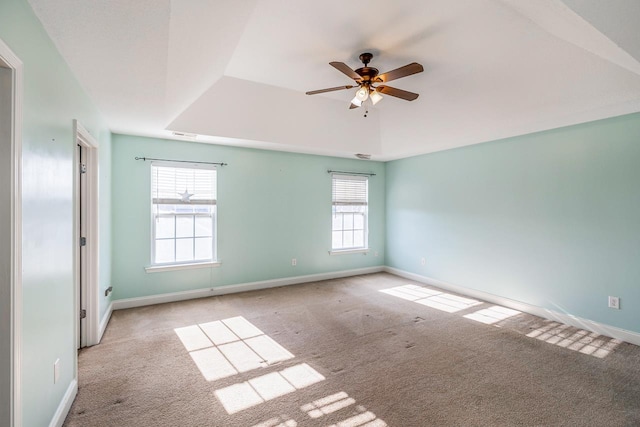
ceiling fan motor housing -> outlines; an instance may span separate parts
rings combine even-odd
[[[379,73],[379,70],[373,67],[368,67],[368,64],[371,60],[373,56],[371,53],[363,53],[358,57],[364,65],[364,67],[356,69],[355,72],[362,77],[362,83],[367,84],[373,82],[375,78]]]
[[[373,82],[373,81],[378,74],[379,73],[378,69],[371,67],[361,67],[363,68],[356,69],[355,72],[361,76],[364,82]]]

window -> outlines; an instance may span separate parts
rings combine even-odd
[[[363,176],[332,174],[332,251],[364,250],[368,248],[368,226],[367,222],[368,210],[368,177]]]
[[[211,165],[185,165],[166,162],[154,162],[151,167],[152,173],[152,258],[152,265],[163,265],[213,262],[216,256],[216,168]]]

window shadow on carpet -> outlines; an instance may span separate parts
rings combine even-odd
[[[529,337],[551,344],[598,358],[603,358],[610,354],[622,341],[585,330],[542,318],[498,305],[490,305],[482,301],[443,292],[444,291],[411,284],[381,290],[379,292],[453,314],[459,314],[464,318],[489,325],[511,329]],[[476,311],[469,311],[475,307]]]

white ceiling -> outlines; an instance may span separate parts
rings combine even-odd
[[[344,156],[369,152],[375,160],[389,160],[640,111],[640,3],[636,0],[409,0],[363,2],[290,0],[28,0],[75,75],[107,119],[112,132],[167,137],[174,131],[198,134],[199,141],[299,152]],[[367,50],[375,55],[370,65],[384,72],[414,61],[422,63],[426,72],[391,82],[390,86],[421,93],[417,101],[409,102],[387,96],[364,116],[364,109],[348,110],[354,90],[307,96],[305,91],[349,84],[351,80],[327,64],[339,60],[358,69],[358,55]]]

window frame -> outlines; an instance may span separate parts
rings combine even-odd
[[[217,242],[218,238],[217,227],[218,217],[217,198],[218,169],[215,165],[207,164],[164,161],[152,161],[150,169],[150,219],[151,223],[150,236],[150,265],[144,269],[149,273],[155,272],[198,268],[215,267],[220,265],[218,258]],[[171,214],[156,212],[156,203],[154,203],[154,167],[169,167],[179,169],[186,169],[213,170],[215,174],[214,183],[214,189],[215,198],[213,204],[206,204],[203,206],[212,206],[212,219],[211,223],[212,229],[212,251],[210,259],[177,261],[160,263],[156,262],[156,241],[158,240],[156,236],[157,228],[156,217],[165,216],[173,217],[177,219],[181,214]],[[194,216],[194,228],[195,226],[195,219],[198,215],[197,213],[187,214]],[[171,240],[175,241],[179,239],[174,232],[174,236]],[[196,237],[194,231],[194,243]]]
[[[331,173],[331,224],[330,231],[331,241],[329,255],[335,255],[359,253],[366,254],[370,251],[369,242],[369,176],[356,174],[342,173],[334,173]],[[363,246],[357,246],[346,248],[334,248],[333,235],[335,231],[333,228],[334,215],[336,215],[335,208],[340,205],[345,206],[364,206],[363,221]],[[344,202],[338,205],[335,200],[335,178],[356,181],[365,181],[365,200],[364,204],[360,203],[349,204]],[[344,212],[340,213],[343,218],[343,226],[341,230],[343,237],[345,232],[344,225]]]

